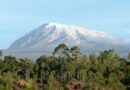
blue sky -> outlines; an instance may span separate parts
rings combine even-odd
[[[111,35],[112,35],[117,38],[120,38],[124,40],[129,40],[130,36],[130,0],[0,0],[0,47],[1,49],[5,49],[9,47],[13,42],[30,31],[41,25],[45,23],[52,22],[65,24],[74,25],[91,28],[99,30],[106,32]]]

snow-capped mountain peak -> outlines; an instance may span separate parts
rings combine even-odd
[[[10,54],[13,55],[20,57],[33,57],[35,58],[41,55],[46,54],[50,54],[58,44],[65,43],[68,47],[77,46],[81,49],[81,51],[88,54],[97,52],[108,49],[115,49],[118,53],[122,53],[123,55],[128,52],[129,48],[124,42],[120,43],[121,42],[117,39],[116,39],[104,32],[91,29],[79,27],[80,26],[66,25],[55,23],[46,23],[48,24],[44,24],[39,27],[35,29],[30,32],[13,43],[9,48],[6,53],[10,55]]]
[[[65,43],[71,45],[77,45],[86,44],[90,41],[98,42],[96,41],[99,40],[102,42],[106,40],[108,40],[112,39],[112,37],[105,33],[100,31],[96,31],[89,29],[83,28],[78,26],[66,25],[54,23],[48,23],[46,24],[45,24],[36,29],[19,39],[11,45],[10,49],[15,48],[41,48],[47,45],[51,46],[52,44],[52,46],[56,45],[60,43]]]

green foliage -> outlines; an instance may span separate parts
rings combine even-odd
[[[3,54],[1,49],[0,52],[0,59],[1,61],[2,54]]]
[[[54,50],[53,55],[60,57],[69,56],[68,52],[69,50],[67,46],[63,43],[64,44],[59,44]]]
[[[130,60],[130,52],[128,55],[128,60]]]
[[[57,80],[56,80],[54,76],[54,72],[51,72],[49,76],[48,83],[48,90],[58,90],[59,86],[59,84]]]
[[[37,59],[36,62],[32,62],[30,59],[26,58],[22,58],[18,60],[15,57],[11,56],[5,56],[4,60],[0,60],[0,90],[20,90],[18,89],[27,90],[64,90],[67,88],[75,88],[75,90],[81,90],[77,88],[79,87],[83,90],[125,90],[125,89],[129,90],[130,80],[130,62],[124,58],[120,58],[117,54],[115,54],[114,50],[108,50],[100,52],[99,55],[93,54],[89,55],[89,56],[81,54],[80,49],[76,46],[73,47],[69,49],[65,44],[60,44],[55,48],[52,56],[42,56]],[[74,82],[78,82],[79,83],[74,83]]]

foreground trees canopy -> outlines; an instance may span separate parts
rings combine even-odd
[[[66,44],[59,44],[54,50],[52,54],[52,56],[46,56],[44,55],[40,57],[34,62],[31,60],[27,58],[18,59],[18,61],[15,57],[11,56],[7,56],[2,60],[0,60],[0,90],[52,90],[129,90],[130,88],[130,63],[128,60],[130,56],[128,55],[128,59],[122,58],[119,55],[115,54],[114,50],[101,51],[98,55],[94,54],[88,55],[82,55],[79,48],[75,46],[69,49]]]

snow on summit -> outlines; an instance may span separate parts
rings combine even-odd
[[[66,25],[55,23],[46,23],[48,24],[44,24],[37,28],[33,30],[27,34],[17,40],[10,46],[8,50],[7,50],[9,54],[12,54],[16,56],[21,56],[22,54],[22,57],[28,56],[32,57],[33,56],[31,55],[36,56],[42,55],[47,53],[51,53],[58,44],[64,43],[68,46],[70,47],[74,46],[78,46],[81,50],[82,52],[87,53],[94,53],[98,52],[102,50],[110,49],[114,49],[118,51],[117,52],[125,54],[124,53],[124,52],[127,53],[129,49],[129,45],[125,45],[125,43],[119,43],[121,42],[117,39],[116,39],[104,32],[91,29],[79,27],[80,26]]]
[[[10,49],[13,48],[41,48],[47,45],[56,45],[60,43],[65,43],[70,45],[70,41],[72,45],[81,45],[82,43],[84,44],[91,40],[95,41],[99,40],[103,41],[104,40],[111,39],[111,36],[110,36],[105,33],[100,31],[96,31],[88,29],[83,28],[81,27],[69,25],[66,25],[54,23],[49,23],[45,24],[41,26],[24,36],[16,41],[11,45]]]

